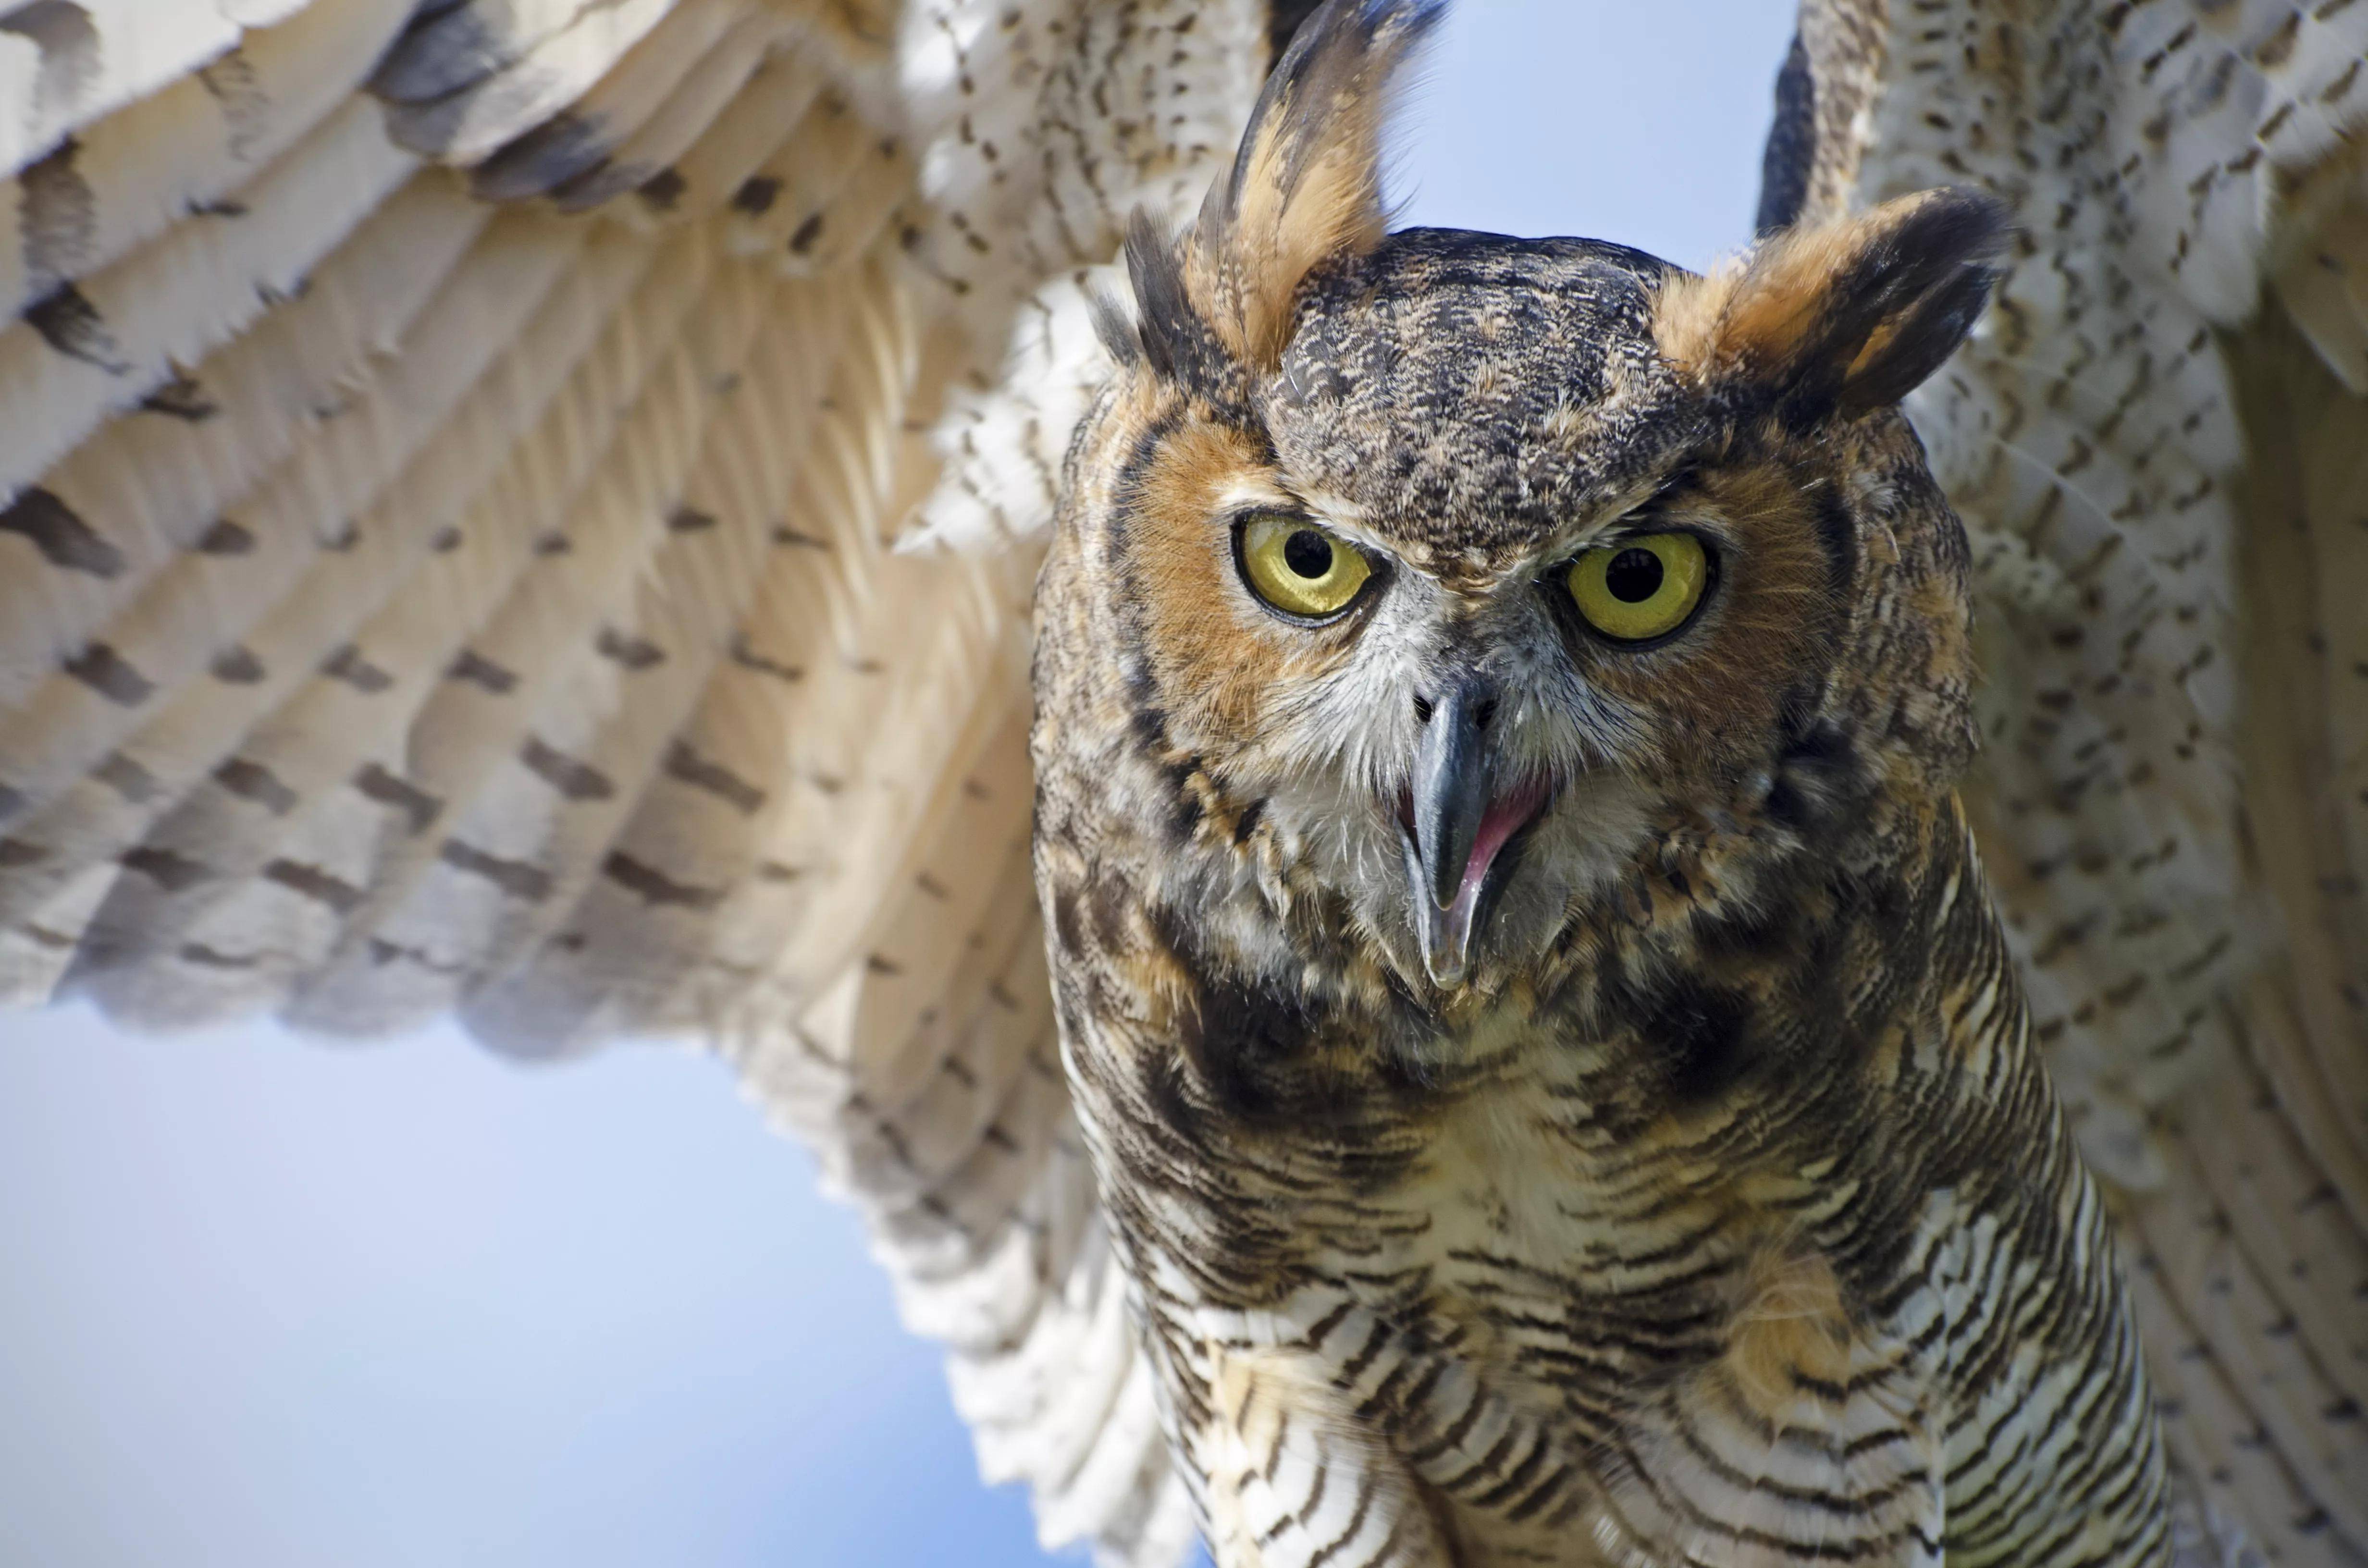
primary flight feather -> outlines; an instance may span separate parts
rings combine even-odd
[[[453,1011],[495,1049],[543,1056],[650,1032],[712,1040],[864,1209],[910,1325],[942,1339],[988,1475],[1030,1482],[1044,1535],[1149,1565],[1205,1533],[1224,1563],[2359,1561],[2368,1550],[2368,533],[2367,5],[1808,0],[1780,88],[1758,252],[1705,280],[1616,246],[1385,232],[1375,166],[1390,85],[1436,6],[926,0],[43,1],[0,13],[0,987],[18,1004],[83,994],[135,1025],[277,1013],[311,1030],[376,1033]]]

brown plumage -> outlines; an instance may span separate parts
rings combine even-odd
[[[1806,0],[1770,145],[1762,246],[1705,278],[1608,244],[1386,231],[1375,160],[1392,82],[1434,6],[931,0],[158,0],[67,31],[0,29],[0,85],[40,83],[0,131],[0,985],[24,1001],[75,993],[151,1025],[272,1009],[310,1028],[365,1033],[453,1009],[497,1048],[548,1055],[626,1031],[714,1038],[866,1210],[912,1325],[943,1339],[988,1473],[1030,1480],[1046,1535],[1152,1565],[1204,1527],[1225,1568],[1393,1562],[2355,1562],[2368,1547],[2363,1318],[2368,662],[2356,506],[2367,438],[2366,4]],[[1025,624],[1038,560],[1032,763]]]
[[[1137,234],[1128,363],[1081,434],[1038,600],[1037,860],[1070,1074],[1187,1464],[1223,1564],[1514,1562],[2160,1562],[2169,1539],[2161,1452],[2100,1202],[2054,1104],[1952,788],[1973,751],[1968,551],[1894,403],[1951,354],[1977,310],[2001,236],[1995,204],[1955,193],[1912,199],[1785,240],[1710,280],[1607,245],[1420,232],[1383,238],[1369,192],[1372,134],[1310,85],[1383,71],[1423,17],[1407,6],[1325,11],[1269,85],[1230,182],[1172,247]],[[1680,531],[1711,552],[1712,584],[1676,629],[1626,646],[1590,626],[1565,580],[1575,560]],[[1372,563],[1354,598],[1315,623],[1262,604],[1247,532],[1272,515]],[[1440,845],[1478,903],[1463,940],[1431,903]],[[1476,840],[1430,827],[1433,798],[1464,790],[1486,806]],[[1268,301],[1294,301],[1286,345],[1266,355]]]

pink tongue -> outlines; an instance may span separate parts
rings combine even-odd
[[[1474,902],[1494,859],[1508,840],[1527,823],[1543,802],[1544,788],[1531,781],[1493,801],[1479,825],[1455,899],[1456,907]]]

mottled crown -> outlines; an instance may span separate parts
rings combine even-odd
[[[1191,231],[1173,242],[1139,217],[1126,247],[1138,310],[1105,312],[1105,335],[1121,358],[1268,438],[1292,480],[1368,509],[1417,554],[1456,555],[1551,541],[1575,519],[1725,426],[1774,416],[1795,434],[1895,403],[1955,349],[1986,298],[2004,226],[1999,204],[1973,191],[1930,191],[1848,222],[1776,237],[1749,257],[1703,278],[1619,244],[1419,231],[1387,233],[1379,157],[1395,81],[1443,5],[1367,0],[1326,6],[1304,27],[1266,86],[1229,176],[1212,189]]]

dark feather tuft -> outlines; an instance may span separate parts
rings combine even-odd
[[[1088,309],[1097,335],[1110,354],[1121,367],[1132,369],[1144,363],[1144,348],[1133,320],[1121,302],[1106,290],[1097,290],[1089,297]]]

